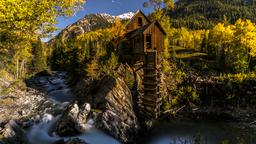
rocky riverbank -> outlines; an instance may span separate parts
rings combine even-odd
[[[46,95],[42,93],[37,90],[29,88],[21,89],[18,87],[14,87],[12,88],[11,88],[10,92],[4,95],[1,95],[0,120],[0,131],[1,141],[14,144],[17,143],[25,143],[27,139],[24,139],[24,130],[28,128],[34,123],[36,123],[40,121],[45,113],[54,113],[61,110],[62,108],[61,106],[56,104],[52,101],[48,99],[47,99]]]
[[[63,144],[70,143],[86,143],[85,139],[79,137],[79,135],[89,132],[92,127],[96,128],[103,131],[117,139],[123,143],[130,143],[134,141],[139,129],[138,121],[133,110],[132,95],[128,87],[122,78],[115,78],[106,76],[101,79],[96,81],[88,79],[82,79],[78,81],[74,87],[72,92],[65,80],[66,78],[66,73],[60,72],[55,72],[51,73],[42,73],[32,78],[26,82],[31,88],[24,88],[24,90],[14,89],[7,95],[0,98],[14,98],[12,105],[1,106],[1,141],[5,143],[30,143],[34,144],[38,138],[35,134],[41,135],[43,134],[42,138],[46,138],[47,143],[59,143]],[[41,132],[39,127],[43,126],[44,124],[45,130]],[[68,92],[70,95],[62,94],[63,91]],[[27,134],[30,134],[29,139],[25,138]],[[35,132],[32,135],[31,130]],[[68,139],[64,137],[73,137]],[[72,93],[76,94],[75,98]],[[86,91],[85,93],[81,91]]]
[[[91,80],[82,80],[73,88],[77,93],[77,98],[80,99],[80,103],[83,102],[87,102],[91,104],[92,110],[96,117],[95,126],[99,129],[103,130],[107,133],[119,140],[123,143],[129,143],[134,141],[137,135],[139,127],[137,118],[133,110],[132,95],[128,87],[125,83],[123,79],[119,78],[115,78],[107,76],[96,82],[94,81],[88,82]],[[92,87],[93,84],[96,87]]]

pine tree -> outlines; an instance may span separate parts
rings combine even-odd
[[[39,40],[37,40],[33,45],[33,68],[34,72],[39,72],[44,70],[47,69],[47,58],[45,52],[45,50],[43,49],[45,49],[41,41]]]

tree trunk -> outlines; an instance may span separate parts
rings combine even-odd
[[[24,77],[24,71],[25,69],[24,68],[25,60],[22,60],[20,67],[20,72],[19,76],[20,74],[20,79],[23,79]]]
[[[19,79],[19,59],[17,57],[16,66],[16,79]]]

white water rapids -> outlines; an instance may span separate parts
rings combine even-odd
[[[78,138],[90,144],[120,144],[118,141],[113,138],[94,128],[93,124],[93,120],[89,120],[86,125],[87,125],[88,131],[80,135],[75,136],[71,137],[59,137],[54,134],[55,133],[52,134],[50,133],[52,128],[53,128],[55,123],[59,117],[60,116],[54,117],[49,114],[45,114],[42,120],[43,121],[38,124],[34,125],[29,131],[27,135],[28,140],[30,144],[51,144],[59,140],[63,139],[66,141],[73,138]]]
[[[78,138],[90,144],[120,144],[120,142],[119,142],[113,138],[94,128],[94,122],[91,118],[85,125],[87,127],[88,131],[80,135],[75,136],[71,137],[60,137],[53,133],[52,134],[52,129],[54,128],[56,121],[61,117],[59,116],[54,116],[50,114],[46,113],[45,113],[41,119],[39,123],[34,124],[27,132],[27,138],[29,143],[32,144],[52,144],[60,140],[68,141],[69,139]],[[65,82],[64,78],[66,74],[65,72],[55,72],[55,75],[49,78],[39,78],[40,86],[44,88],[47,91],[49,99],[53,100],[56,104],[63,108],[73,99],[73,96],[69,87]]]

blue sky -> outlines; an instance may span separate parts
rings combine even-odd
[[[128,12],[135,12],[139,9],[140,9],[147,14],[148,13],[152,11],[152,8],[143,8],[142,4],[148,0],[87,0],[86,4],[85,4],[83,9],[76,13],[74,16],[70,17],[65,17],[57,18],[57,19],[59,22],[56,26],[61,29],[63,29],[67,26],[73,23],[82,18],[87,14],[94,13],[108,13],[112,15],[117,15]]]
[[[96,13],[107,13],[113,15],[117,15],[122,14],[128,12],[135,12],[139,9],[143,11],[146,14],[150,13],[153,9],[152,7],[146,8],[143,7],[143,3],[148,1],[150,0],[87,0],[87,2],[86,2],[81,10],[70,17],[61,17],[57,18],[58,24],[57,22],[56,27],[60,29],[59,31],[55,31],[53,34],[53,36],[57,35],[61,30],[65,28],[69,25],[72,24],[82,18],[87,14]],[[52,38],[43,38],[42,41],[46,42],[50,40]]]

